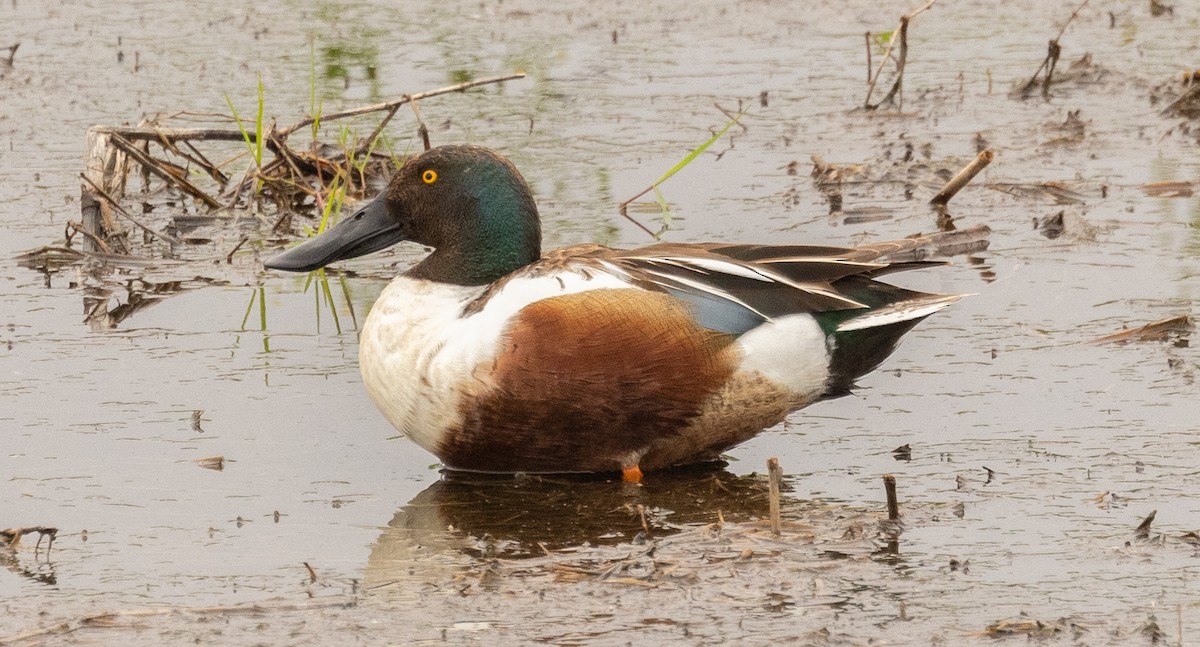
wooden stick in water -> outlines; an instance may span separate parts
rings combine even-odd
[[[994,152],[988,149],[979,153],[977,157],[952,178],[929,202],[934,205],[944,205],[976,176],[982,170],[989,165],[994,158]]]
[[[772,533],[777,536],[781,535],[781,505],[780,501],[783,473],[778,458],[772,457],[767,460],[769,483],[769,503],[770,525]]]
[[[890,521],[895,521],[899,520],[900,516],[898,501],[897,497],[896,480],[895,476],[891,474],[887,474],[883,476],[887,501],[888,517]]]

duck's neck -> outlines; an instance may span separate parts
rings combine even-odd
[[[466,213],[446,215],[468,225],[455,228],[429,257],[407,272],[407,276],[433,281],[463,285],[482,285],[490,283],[540,258],[541,231],[537,208],[527,186],[520,178],[503,176],[488,178],[478,184],[480,188],[464,200],[463,208]]]

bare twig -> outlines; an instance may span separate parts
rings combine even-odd
[[[90,130],[101,134],[118,135],[130,140],[186,141],[187,140],[244,142],[247,135],[252,143],[256,141],[257,134],[253,132],[242,133],[239,129],[223,129],[201,128],[186,129],[147,127],[93,126]],[[460,92],[473,87],[524,78],[524,72],[475,80],[424,92],[405,95],[397,100],[341,111],[320,116],[322,122],[376,112],[387,111],[413,101],[449,93]],[[273,131],[277,136],[285,138],[296,131],[313,124],[316,118],[308,117],[285,128]]]
[[[398,110],[400,106],[393,106],[387,113],[376,127],[374,131],[361,143],[356,151],[356,156],[365,154],[372,146],[374,142],[381,134],[386,126],[394,116]],[[420,128],[424,128],[423,123]],[[426,141],[428,141],[427,134]]]
[[[431,148],[431,143],[428,129],[421,116],[418,102],[414,101],[410,103],[412,109],[418,125],[418,134],[422,141],[424,151],[429,151]]]
[[[905,15],[901,20],[899,26],[899,54],[896,60],[896,79],[888,92],[874,107],[895,102],[898,109],[902,110],[903,94],[902,96],[903,79],[907,57],[907,33],[910,17]]]
[[[187,147],[191,154],[186,153],[175,147],[174,150],[178,151],[181,156],[192,161],[203,168],[218,184],[223,185],[227,183],[229,179],[217,166],[209,161],[190,141],[184,140],[183,144]]]
[[[1083,8],[1087,5],[1090,0],[1083,0],[1081,4],[1075,9],[1069,18],[1060,30],[1054,40],[1054,41],[1058,41],[1064,34],[1069,25],[1073,22]]]
[[[172,245],[180,245],[181,241],[167,234],[160,232],[149,226],[141,222],[130,214],[110,195],[101,187],[81,172],[80,177],[91,186],[98,196],[104,199],[118,213],[140,228],[152,235]]]
[[[507,75],[486,78],[462,83],[430,91],[406,95],[396,100],[323,115],[321,117],[322,123],[338,119],[387,110],[415,101],[434,96],[456,92],[460,92],[473,87],[524,78],[525,73],[516,73]],[[279,131],[280,136],[285,137],[298,130],[312,124],[316,119],[309,117]]]
[[[113,253],[109,245],[102,239],[82,224],[74,221],[67,221],[66,227],[69,232],[77,232],[82,234],[96,245],[100,251],[106,254],[111,254]],[[67,241],[69,245],[71,235],[67,235]]]
[[[956,174],[929,202],[935,205],[944,205],[972,180],[976,175],[994,160],[994,152],[988,149],[979,153],[976,158]]]
[[[1030,90],[1037,85],[1037,78],[1044,68],[1046,72],[1042,85],[1042,96],[1048,96],[1050,86],[1054,69],[1061,54],[1061,47],[1059,43],[1067,28],[1074,20],[1090,0],[1084,0],[1074,11],[1055,37],[1049,41],[1047,55],[1033,75],[1021,88],[1017,93],[1022,97],[1027,96]]]
[[[159,163],[136,147],[127,139],[118,133],[111,133],[111,142],[154,174],[162,179],[199,199],[212,208],[216,209],[222,206],[219,202],[197,187],[186,178],[180,177],[163,169]]]
[[[231,141],[244,142],[244,137],[240,130],[203,128],[171,128],[149,127],[107,126],[92,126],[88,131],[108,135],[118,135],[132,141],[147,140],[176,142],[193,140],[208,141]],[[248,132],[252,142],[257,135],[252,132]]]
[[[867,70],[867,82],[869,86],[872,82],[872,74],[871,70],[872,66],[871,41],[871,32],[867,31],[864,35],[866,48]]]
[[[873,76],[868,68],[868,91],[863,107],[869,110],[877,107],[886,102],[887,98],[878,104],[871,105],[870,100],[884,66],[891,56],[891,52],[898,42],[901,46],[901,56],[897,63],[897,80],[888,96],[888,98],[892,97],[899,89],[902,79],[906,47],[906,33],[908,23],[920,14],[931,8],[937,0],[929,0],[926,4],[914,11],[901,17],[900,22],[894,32]]]
[[[243,236],[230,252],[226,255],[225,259],[227,264],[231,264],[234,255],[250,238],[246,236]]]

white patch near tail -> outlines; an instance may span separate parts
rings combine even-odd
[[[927,316],[936,312],[946,307],[967,295],[932,295],[932,296],[895,303],[888,306],[868,311],[862,315],[842,322],[837,328],[838,332],[852,331],[884,326]]]
[[[824,392],[829,375],[830,354],[825,334],[812,316],[807,314],[796,314],[773,319],[743,334],[737,341],[744,358],[739,370],[756,371],[775,383],[790,390],[805,402],[815,399]]]

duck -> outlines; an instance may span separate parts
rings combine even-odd
[[[333,227],[265,261],[268,269],[303,273],[410,241],[433,251],[382,289],[359,333],[359,366],[367,394],[391,425],[438,458],[448,470],[503,473],[611,473],[636,484],[647,471],[714,460],[805,406],[850,393],[857,379],[878,367],[914,325],[965,296],[918,292],[877,280],[894,272],[946,264],[929,258],[944,234],[846,247],[818,245],[661,242],[631,250],[582,243],[542,254],[540,216],[531,189],[513,163],[493,149],[457,143],[435,147],[407,158],[380,194]]]

